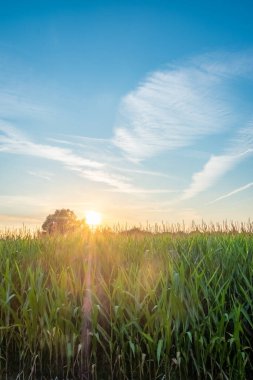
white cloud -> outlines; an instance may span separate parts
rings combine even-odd
[[[69,169],[77,172],[84,177],[93,181],[103,183],[116,188],[122,188],[130,186],[124,178],[120,178],[113,174],[106,172],[105,164],[100,162],[84,158],[72,152],[72,150],[55,146],[39,144],[33,142],[11,126],[4,124],[0,124],[0,151],[8,153],[33,156],[34,157],[38,157],[59,162]]]
[[[247,157],[252,154],[252,150],[248,150],[238,154],[226,154],[218,156],[212,156],[206,164],[202,170],[194,174],[190,185],[184,192],[181,199],[187,199],[191,198],[204,191],[213,185],[237,164]]]
[[[163,151],[174,150],[192,145],[200,138],[227,130],[232,126],[236,126],[241,119],[240,112],[234,111],[230,101],[230,95],[226,90],[226,81],[236,76],[249,76],[252,72],[252,53],[246,52],[242,54],[207,54],[193,59],[178,67],[171,67],[166,70],[151,73],[138,87],[123,98],[120,105],[117,121],[112,139],[96,139],[78,136],[71,136],[72,142],[68,139],[55,141],[47,144],[39,144],[24,136],[10,126],[5,124],[0,125],[0,151],[14,154],[29,155],[59,162],[66,168],[91,181],[105,184],[115,191],[131,193],[154,193],[170,192],[170,190],[156,189],[143,189],[134,185],[128,174],[144,174],[165,177],[163,173],[154,172],[128,165],[122,156],[120,157],[118,148],[123,152],[125,157],[135,163],[158,154]],[[253,146],[252,123],[235,137],[237,141],[232,148],[219,155],[213,155],[203,169],[193,175],[191,184],[184,192],[181,199],[188,199],[207,189],[215,183],[227,172],[250,153]],[[6,93],[4,98],[0,98],[5,106],[6,114],[11,110],[10,104],[16,104],[19,113],[24,109],[27,115],[40,113],[40,109]],[[77,153],[77,146],[82,153],[85,149],[85,155]],[[59,143],[65,145],[60,148]],[[236,143],[239,149],[235,149]]]
[[[250,120],[244,128],[239,129],[233,139],[228,141],[228,146],[224,154],[220,155],[212,156],[204,166],[202,170],[198,172],[193,174],[192,178],[191,183],[187,189],[183,193],[181,199],[189,199],[206,190],[213,185],[229,171],[233,169],[239,163],[253,154],[253,124]]]
[[[245,128],[241,128],[237,133],[230,143],[230,149],[233,149],[234,151],[238,151],[243,149],[252,151],[253,147],[253,122],[252,120],[247,123],[247,124]]]
[[[174,193],[174,190],[164,189],[149,189],[143,188],[136,186],[130,181],[128,177],[116,174],[115,172],[112,172],[106,168],[102,170],[97,170],[84,169],[76,167],[77,168],[72,168],[81,176],[94,182],[98,182],[103,183],[111,187],[108,191],[115,192],[125,193],[130,194],[153,194],[170,193]]]
[[[48,140],[55,143],[60,144],[73,146],[73,148],[82,148],[91,155],[92,149],[97,157],[99,151],[99,157],[106,159],[107,165],[111,172],[115,172],[135,174],[143,174],[149,176],[161,177],[166,178],[174,179],[178,177],[157,171],[141,169],[139,165],[137,170],[136,165],[129,167],[130,163],[125,161],[123,158],[116,154],[116,152],[107,150],[108,147],[113,149],[113,145],[111,139],[105,139],[91,138],[78,136],[72,135],[74,136],[69,136],[69,140],[65,140],[50,138]],[[71,139],[77,140],[80,142],[71,141]],[[108,163],[111,161],[113,163]]]
[[[50,145],[37,144],[21,134],[14,128],[10,125],[0,124],[0,151],[8,153],[23,155],[27,155],[35,157],[39,157],[50,160],[56,161],[62,164],[68,169],[72,171],[77,172],[79,176],[83,177],[91,181],[107,185],[116,191],[124,193],[157,193],[170,192],[170,190],[156,189],[147,190],[134,185],[129,178],[123,175],[117,174],[118,168],[114,169],[104,163],[84,158],[72,152],[72,150]],[[42,173],[32,171],[28,174],[49,180],[49,176]]]
[[[224,195],[217,198],[213,201],[208,204],[212,204],[222,200],[230,197],[238,193],[246,190],[252,187],[253,187],[253,182],[249,183],[230,192]]]
[[[252,65],[253,53],[252,49],[238,52],[222,52],[220,51],[209,53],[204,54],[193,59],[192,62],[205,71],[216,76],[229,77],[240,76],[238,77],[252,78],[253,73],[252,70]]]
[[[164,150],[173,150],[191,145],[195,141],[204,136],[221,132],[225,130],[235,122],[235,114],[224,96],[224,77],[204,65],[200,59],[201,64],[197,66],[191,62],[187,67],[173,68],[166,71],[158,71],[153,73],[133,91],[125,96],[121,102],[118,119],[115,130],[114,144],[122,150],[129,160],[138,161],[155,155]]]
[[[153,72],[131,92],[122,99],[115,128],[113,141],[116,146],[121,149],[126,157],[134,162],[138,162],[167,150],[173,150],[192,145],[197,140],[205,136],[219,133],[245,122],[244,116],[234,109],[234,103],[231,94],[231,80],[238,77],[242,77],[252,80],[253,76],[252,64],[253,58],[253,51],[244,51],[231,53],[217,52],[198,56],[177,67],[171,67],[166,70]]]
[[[69,167],[76,165],[83,167],[101,168],[103,164],[98,162],[87,159],[74,154],[71,150],[49,145],[38,144],[33,142],[29,139],[22,135],[21,133],[11,126],[2,123],[0,126],[0,151],[8,153],[26,155],[48,159],[60,162]]]

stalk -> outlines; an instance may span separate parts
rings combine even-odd
[[[93,233],[89,235],[89,239],[87,261],[87,267],[85,284],[86,284],[85,288],[85,292],[83,300],[83,314],[82,337],[83,359],[82,378],[85,380],[90,380],[92,375],[92,370],[90,367],[91,345],[91,333],[92,329],[91,322],[92,304],[91,289],[92,284],[91,283],[91,273],[94,255],[93,254],[94,237]]]

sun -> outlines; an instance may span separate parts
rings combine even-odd
[[[93,211],[87,211],[85,215],[85,219],[87,224],[91,227],[96,227],[101,224],[102,217],[100,213],[92,210]]]

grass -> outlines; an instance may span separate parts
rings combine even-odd
[[[119,379],[178,380],[191,379],[231,379],[240,380],[253,378],[252,358],[253,319],[253,246],[252,223],[246,225],[202,226],[202,231],[195,226],[195,233],[166,233],[166,227],[154,234],[140,233],[123,234],[107,231],[87,232],[82,234],[42,236],[32,236],[28,233],[18,234],[2,234],[0,245],[0,379],[76,379],[87,378],[96,380]],[[84,323],[89,320],[88,332],[90,346],[84,344]],[[85,306],[87,292],[89,292],[92,305],[90,312]],[[87,286],[88,270],[90,274],[90,281]]]

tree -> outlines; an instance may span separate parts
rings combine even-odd
[[[52,214],[48,215],[45,221],[42,226],[43,231],[47,232],[48,233],[55,233],[53,232],[65,233],[74,231],[85,226],[85,225],[84,221],[82,221],[78,220],[74,212],[68,209],[60,209],[62,210],[57,210]]]

